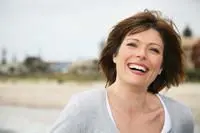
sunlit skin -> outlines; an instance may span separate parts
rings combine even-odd
[[[108,96],[109,102],[113,116],[118,128],[121,133],[130,133],[134,132],[147,133],[160,133],[163,125],[164,117],[164,113],[163,108],[157,96],[156,96],[146,91],[148,87],[162,71],[162,63],[163,59],[164,45],[161,38],[159,33],[155,29],[150,29],[139,33],[126,35],[117,53],[113,57],[113,61],[116,65],[116,72],[117,70],[116,81],[112,85],[107,88],[108,92]]]

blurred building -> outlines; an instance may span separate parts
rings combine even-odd
[[[191,56],[194,66],[195,69],[200,69],[200,39],[199,39],[192,48],[192,51]]]
[[[28,68],[27,67],[22,64],[24,63],[18,63],[20,62],[16,63],[12,63],[2,64],[0,66],[0,74],[3,75],[19,75],[28,73]]]
[[[47,62],[47,63],[49,67],[49,72],[56,73],[67,73],[69,68],[71,64],[71,62]]]
[[[196,45],[197,45],[200,39],[200,37],[194,37],[193,34],[192,29],[187,25],[183,31],[183,35],[181,39],[182,41],[182,46],[185,56],[185,68],[188,69],[194,69],[195,67],[195,62],[197,58],[196,58],[200,53],[196,53],[199,52],[200,52],[200,51],[196,51],[195,48],[196,50]],[[195,49],[195,53],[194,55],[194,51]]]
[[[80,60],[73,62],[71,66],[69,67],[68,72],[71,73],[85,75],[92,74],[96,74],[98,71],[98,60],[96,59],[89,59],[87,60]]]
[[[195,37],[197,38],[193,37],[182,37],[182,46],[185,56],[185,68],[189,69],[193,69],[194,68],[194,64],[192,60],[192,52],[193,48],[197,43],[200,38],[199,36],[199,38]]]

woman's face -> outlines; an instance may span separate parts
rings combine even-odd
[[[161,73],[162,69],[161,67],[163,59],[164,44],[163,43],[159,33],[155,30],[153,29],[149,29],[147,30],[139,33],[133,34],[128,34],[124,39],[119,49],[117,54],[113,57],[113,61],[116,65],[116,70],[117,74],[116,78],[116,82],[126,83],[136,86],[141,87],[145,87],[147,88],[154,80],[157,76],[157,75]]]

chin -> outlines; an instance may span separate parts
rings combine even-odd
[[[127,81],[127,85],[128,84],[132,86],[137,86],[141,88],[142,87],[144,87],[148,85],[143,81],[139,81],[133,80],[135,81],[131,80],[133,81]]]

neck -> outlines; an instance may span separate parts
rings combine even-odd
[[[139,86],[125,85],[116,82],[109,87],[108,88],[108,93],[109,99],[113,102],[111,103],[116,105],[114,106],[119,106],[119,107],[124,109],[125,111],[132,112],[138,112],[145,111],[145,108],[147,108],[147,98],[148,94],[146,88],[144,87]]]

